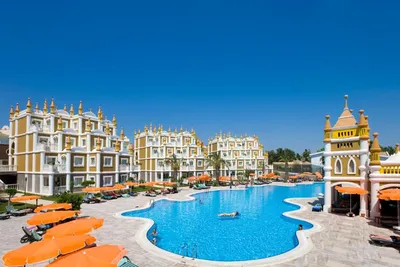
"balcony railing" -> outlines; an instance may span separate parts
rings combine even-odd
[[[15,165],[0,165],[0,172],[16,172],[17,170],[17,166]]]
[[[130,167],[132,172],[135,172],[140,171],[141,168],[140,167],[142,166],[138,165],[131,165]]]
[[[44,164],[43,167],[43,171],[46,172],[64,173],[66,172],[66,165],[62,164],[54,164],[56,165],[48,164]]]
[[[38,143],[37,146],[38,150],[44,150],[48,152],[58,152],[58,144],[48,144]]]
[[[5,189],[17,189],[18,191],[18,185],[16,184],[6,184],[4,185]]]
[[[119,165],[119,171],[122,172],[129,172],[129,165]]]

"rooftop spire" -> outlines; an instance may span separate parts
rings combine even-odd
[[[67,111],[67,106],[68,105],[64,104],[64,111],[68,112]]]
[[[74,109],[73,104],[71,104],[70,109],[70,115],[73,116],[74,114]]]
[[[36,102],[35,111],[39,111],[39,104],[40,103]]]
[[[370,149],[371,155],[371,160],[370,165],[380,165],[380,154],[381,150],[378,138],[378,133],[376,132],[373,134],[374,138]]]
[[[81,116],[83,115],[83,104],[81,100],[79,106],[78,111],[78,115]]]
[[[397,143],[395,147],[395,152],[396,154],[399,153],[399,144]]]
[[[18,116],[20,111],[19,104],[18,102],[16,105],[15,111],[15,115]]]
[[[123,127],[122,129],[121,127],[120,138],[123,140],[125,136],[124,131]]]
[[[345,99],[344,104],[344,110],[348,110],[348,95],[345,95],[344,98]]]
[[[50,106],[50,112],[51,114],[55,114],[55,107],[56,109],[55,105],[54,98],[52,98]]]
[[[47,99],[45,99],[43,107],[43,113],[46,114],[47,114],[48,110],[48,108]]]
[[[10,116],[10,120],[14,115],[14,109],[12,105],[10,108],[9,114]]]
[[[117,120],[115,115],[114,113],[112,121],[113,125],[113,126],[117,126]]]
[[[27,111],[26,109],[27,114],[28,113],[31,113],[31,107],[32,107],[30,98],[28,98],[26,106]]]

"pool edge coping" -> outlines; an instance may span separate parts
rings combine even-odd
[[[147,233],[155,223],[152,219],[136,217],[129,217],[121,215],[126,212],[144,210],[152,207],[152,203],[140,208],[135,208],[119,212],[114,214],[114,217],[123,219],[144,221],[144,225],[140,226],[135,236],[136,241],[141,248],[150,253],[158,257],[166,259],[175,263],[185,264],[189,266],[268,266],[286,263],[294,260],[305,255],[315,247],[311,239],[312,234],[322,231],[324,227],[315,221],[299,217],[294,214],[307,210],[306,206],[299,203],[294,202],[295,200],[306,199],[313,199],[316,197],[306,197],[302,198],[289,198],[282,200],[285,202],[297,206],[299,209],[282,213],[283,216],[311,223],[314,226],[310,229],[295,232],[299,243],[296,247],[282,254],[266,258],[254,260],[242,261],[215,261],[199,259],[193,259],[189,257],[183,258],[177,254],[168,251],[153,245],[147,237]],[[211,190],[194,192],[184,195],[185,199],[171,199],[167,197],[162,197],[153,201],[153,203],[159,201],[164,200],[181,202],[192,201],[196,198],[192,196],[202,193],[207,193],[212,191],[235,190],[246,190],[246,188],[214,188]]]

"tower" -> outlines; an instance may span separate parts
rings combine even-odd
[[[333,127],[331,127],[330,120],[330,115],[326,116],[324,132],[325,153],[324,151],[325,163],[324,167],[325,175],[325,195],[324,212],[331,212],[332,202],[337,201],[339,197],[338,192],[333,188],[337,185],[360,187],[368,191],[368,177],[367,173],[369,149],[369,125],[363,110],[359,111],[360,117],[358,123],[348,106],[348,96],[344,95],[344,109]],[[360,204],[360,215],[365,216],[367,211],[367,196],[360,196],[359,206]]]

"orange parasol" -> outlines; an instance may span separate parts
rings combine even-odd
[[[37,214],[30,218],[27,222],[30,225],[34,225],[47,224],[54,223],[76,216],[77,213],[80,213],[80,211],[53,211],[55,212],[41,213]]]
[[[188,181],[193,182],[197,181],[198,179],[198,177],[194,176],[191,177],[190,178],[189,176]]]
[[[87,187],[83,189],[82,192],[89,193],[97,193],[101,191],[101,188],[91,187]]]
[[[119,184],[115,184],[113,187],[114,190],[117,190],[126,189],[126,186]]]
[[[23,266],[27,264],[31,264],[40,262],[55,258],[59,256],[74,252],[94,243],[97,240],[93,237],[88,235],[80,235],[76,236],[70,236],[59,238],[44,240],[37,242],[31,243],[14,250],[6,253],[3,257],[3,262],[5,266]],[[71,266],[76,266],[75,264],[71,264]]]
[[[249,176],[255,176],[255,173],[250,173]]]
[[[101,187],[100,190],[103,191],[114,191],[114,188],[112,187]]]
[[[199,180],[202,181],[210,181],[211,179],[211,177],[205,174],[204,174],[200,176],[199,175]]]
[[[368,194],[368,191],[364,189],[360,188],[352,187],[344,187],[336,186],[335,189],[339,192],[343,194],[354,194],[363,195]],[[351,196],[350,199],[350,210],[349,212],[351,213],[352,206],[351,203]]]
[[[382,200],[387,200],[387,201],[391,200],[393,201],[397,201],[397,206],[398,224],[399,228],[400,226],[400,189],[396,188],[394,189],[389,189],[383,190],[379,192],[378,198]]]
[[[27,196],[23,196],[11,198],[11,202],[20,202],[34,200],[40,199],[40,196],[30,195],[32,196],[28,195],[25,195]]]
[[[225,182],[230,180],[230,177],[224,176],[220,176],[219,179],[220,182]]]
[[[88,217],[90,218],[84,218],[61,224],[49,229],[43,237],[45,239],[57,238],[65,236],[76,235],[86,234],[90,232],[95,229],[99,229],[102,225],[103,227],[104,219],[99,219],[92,217]]]
[[[138,186],[139,184],[138,183],[130,182],[126,182],[125,185],[127,186],[131,186],[129,187],[134,186]]]
[[[119,261],[126,255],[127,251],[122,246],[110,245],[104,245],[96,247],[82,250],[66,256],[59,258],[50,264],[45,267],[68,267],[72,266],[83,267],[89,266],[106,267],[116,267]]]
[[[52,204],[51,204],[39,207],[34,210],[34,212],[48,211],[53,210],[57,210],[61,209],[68,210],[72,209],[72,204],[68,203],[54,203]]]

